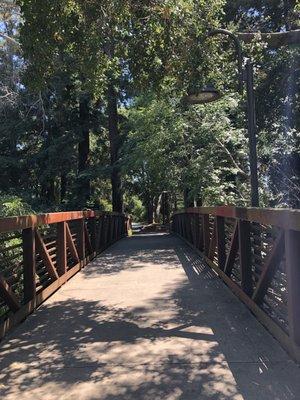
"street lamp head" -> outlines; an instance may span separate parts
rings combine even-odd
[[[199,104],[203,104],[211,102],[218,100],[221,96],[220,92],[212,86],[210,85],[209,85],[198,91],[190,94],[184,97],[184,101],[188,104],[190,105]]]

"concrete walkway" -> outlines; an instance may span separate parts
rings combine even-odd
[[[138,236],[121,240],[110,248],[71,280],[2,342],[0,350],[0,398],[7,400],[85,400],[140,399],[145,400],[178,399],[283,400],[300,398],[300,370],[244,306],[215,275],[212,271],[201,262],[196,254],[178,239],[168,235],[157,234]]]

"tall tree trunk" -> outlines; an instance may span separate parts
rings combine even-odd
[[[60,195],[60,201],[61,203],[65,200],[67,191],[67,176],[65,172],[62,172],[61,175]]]
[[[151,193],[147,193],[146,196],[146,212],[147,220],[148,224],[152,224],[153,223],[154,209],[153,200],[151,195],[149,194]]]
[[[110,83],[108,89],[108,124],[110,147],[111,169],[112,200],[112,205],[113,211],[118,212],[123,212],[123,197],[122,190],[121,171],[118,165],[120,145],[120,135],[118,127],[118,117],[117,100],[117,96],[116,92],[112,83]]]
[[[56,202],[55,184],[55,177],[51,177],[48,181],[47,194],[47,199],[50,204],[55,204]]]
[[[52,177],[52,176],[47,178],[47,180],[43,180],[40,185],[41,185],[40,195],[42,203],[52,206],[56,203],[55,184],[55,177]]]
[[[85,95],[81,97],[79,107],[79,115],[81,130],[81,139],[78,145],[78,171],[79,175],[82,173],[86,172],[89,167],[90,140],[89,123],[89,95]],[[80,179],[79,192],[79,197],[83,200],[84,204],[90,197],[90,178],[86,176],[82,176]]]
[[[183,196],[184,194],[184,207],[187,208],[194,207],[194,200],[195,199],[191,198],[190,192],[192,191],[188,188],[185,188],[184,191]]]

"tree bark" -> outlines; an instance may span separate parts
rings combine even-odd
[[[79,107],[79,115],[81,131],[81,139],[78,145],[78,171],[79,175],[87,171],[89,167],[90,140],[89,123],[89,96],[85,95],[81,97]],[[85,203],[90,197],[90,178],[87,176],[83,176],[80,178],[79,191],[78,195]]]
[[[114,88],[113,83],[110,83],[108,87],[108,124],[110,147],[111,171],[112,198],[112,207],[114,212],[123,212],[123,197],[122,190],[121,171],[119,165],[118,166],[120,145],[121,144],[120,135],[118,125],[117,93]]]

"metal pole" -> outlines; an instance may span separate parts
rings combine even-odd
[[[207,34],[207,37],[210,37],[218,35],[225,35],[232,39],[234,43],[237,56],[238,64],[238,90],[240,94],[243,94],[243,60],[242,47],[238,37],[233,33],[232,32],[225,29],[214,29]]]
[[[243,81],[246,83],[247,93],[247,113],[248,131],[249,149],[250,169],[251,191],[251,207],[259,207],[259,195],[258,184],[256,140],[256,127],[255,108],[255,104],[253,82],[253,66],[249,58],[247,59],[244,72],[242,66],[243,57],[241,44],[238,37],[230,31],[223,29],[215,29],[208,33],[207,37],[209,37],[221,34],[230,37],[234,42],[237,54],[238,61],[239,81],[239,91],[242,95]]]
[[[255,105],[254,93],[253,80],[253,65],[249,59],[247,59],[245,67],[245,78],[247,93],[247,109],[248,131],[249,149],[250,169],[251,191],[251,207],[259,207],[258,175],[257,170],[257,161],[256,138],[256,128]]]

